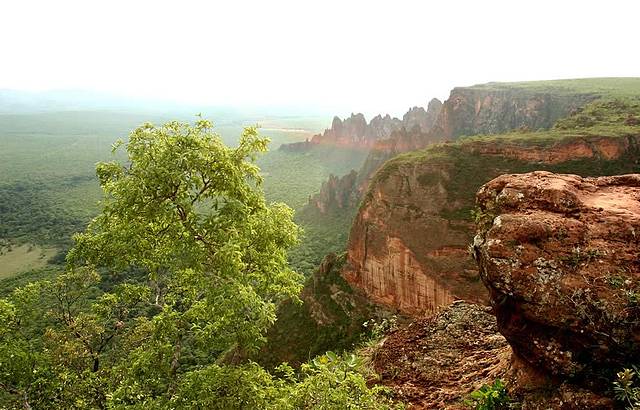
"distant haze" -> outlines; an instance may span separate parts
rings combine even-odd
[[[431,97],[445,98],[452,87],[494,81],[511,81],[602,76],[640,76],[637,25],[640,3],[632,1],[433,1],[231,1],[219,2],[197,1],[18,1],[2,2],[0,34],[2,41],[0,68],[0,88],[24,90],[79,89],[145,99],[156,99],[194,105],[274,107],[347,115],[352,111],[365,113],[368,118],[380,112],[400,116],[412,105],[425,105]]]

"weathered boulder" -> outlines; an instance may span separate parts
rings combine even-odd
[[[568,378],[592,388],[617,369],[638,360],[640,350],[640,174],[592,178],[538,171],[519,175],[503,175],[485,184],[478,192],[478,233],[474,239],[473,252],[479,264],[481,278],[489,290],[500,331],[510,343],[517,357],[533,368],[564,379]]]

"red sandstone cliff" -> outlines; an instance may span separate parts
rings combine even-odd
[[[567,116],[584,105],[599,97],[593,94],[565,93],[554,93],[547,91],[539,91],[532,89],[512,87],[498,83],[492,84],[454,88],[446,101],[434,126],[431,133],[445,139],[454,139],[462,135],[491,134],[497,134],[520,128],[533,130],[550,128],[559,119]]]
[[[638,169],[640,133],[633,136],[614,138],[584,136],[563,139],[546,145],[536,143],[535,134],[529,139],[478,141],[432,147],[418,154],[408,154],[387,162],[374,178],[352,226],[348,247],[348,261],[343,274],[351,284],[364,290],[372,299],[411,314],[431,313],[454,298],[485,302],[487,298],[474,262],[468,253],[468,245],[472,240],[474,229],[470,214],[474,201],[474,193],[485,182],[501,174],[541,169],[598,174],[610,172],[617,173],[631,172]]]
[[[349,197],[355,207],[367,190],[369,181],[376,171],[388,160],[399,154],[424,148],[431,144],[455,139],[463,135],[492,134],[502,133],[516,129],[533,130],[550,128],[557,120],[575,112],[589,102],[597,98],[597,95],[565,92],[561,93],[514,87],[498,84],[488,84],[478,86],[454,88],[444,104],[435,99],[430,102],[426,112],[422,109],[414,108],[405,114],[402,127],[392,130],[387,136],[371,140],[369,154],[357,176],[356,183],[350,192],[323,193],[320,197],[310,201],[310,205],[322,210],[332,209],[333,203],[322,203],[322,197]],[[344,188],[348,184],[333,184]]]
[[[368,149],[374,146],[377,142],[388,138],[394,133],[403,129],[414,130],[425,133],[433,127],[443,103],[436,99],[432,99],[429,103],[427,111],[421,107],[413,107],[404,115],[402,120],[386,115],[376,115],[368,124],[363,114],[354,114],[343,120],[338,117],[334,117],[330,128],[306,141],[281,145],[280,149],[285,151],[300,152],[306,151],[318,145],[327,145]]]

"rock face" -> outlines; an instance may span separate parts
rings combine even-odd
[[[540,92],[520,88],[492,87],[477,86],[454,88],[444,105],[431,132],[441,138],[446,139],[454,139],[462,135],[491,134],[496,134],[519,128],[525,128],[533,130],[550,128],[559,118],[564,117],[598,97],[595,95]]]
[[[353,114],[344,121],[337,117],[333,117],[332,126],[321,134],[314,135],[310,140],[302,142],[281,145],[280,149],[286,151],[305,151],[312,148],[317,145],[327,145],[362,148],[367,150],[379,139],[387,138],[392,132],[402,127],[402,121],[387,115],[383,117],[379,115],[373,118],[369,124],[362,113],[358,114]]]
[[[481,278],[489,290],[501,333],[507,338],[517,356],[536,369],[588,385],[600,383],[599,377],[608,375],[610,381],[611,372],[635,362],[640,356],[640,266],[638,258],[640,250],[640,174],[593,178],[554,174],[542,171],[519,175],[503,175],[484,185],[476,196],[482,215],[479,231],[474,240],[474,253],[480,267]]]
[[[339,178],[332,174],[327,181],[323,182],[319,194],[312,196],[308,203],[318,209],[321,213],[325,214],[332,211],[345,209],[354,206],[357,200],[355,196],[357,175],[356,171],[352,169],[351,173]]]
[[[637,163],[640,159],[640,135],[616,138],[594,137],[575,137],[544,145],[537,143],[534,135],[533,139],[497,140],[488,145],[484,140],[432,147],[419,153],[411,153],[391,159],[377,172],[355,218],[349,237],[347,262],[343,274],[348,281],[368,294],[372,299],[412,315],[430,313],[455,298],[487,303],[487,294],[479,279],[477,267],[467,250],[475,231],[471,216],[475,201],[475,193],[484,183],[504,173],[525,172],[542,169],[558,172],[577,172],[589,175],[632,172],[638,169]]]
[[[347,205],[354,208],[360,200],[367,188],[369,179],[373,174],[385,161],[398,153],[410,151],[429,145],[428,132],[434,124],[442,106],[442,102],[433,98],[429,103],[427,111],[420,107],[413,107],[403,116],[403,120],[393,119],[388,115],[384,117],[379,115],[373,118],[365,128],[364,137],[358,140],[359,146],[372,148],[361,169],[340,177],[330,176],[329,180],[323,183],[319,194],[312,196],[309,201],[309,205],[324,214],[333,211],[343,209]],[[336,144],[335,132],[326,131],[322,137],[315,140],[292,144],[286,149],[298,151],[308,149],[317,143],[330,144]],[[335,118],[333,128],[341,129]],[[350,145],[343,140],[342,145]]]
[[[402,122],[403,126],[406,130],[412,130],[417,127],[421,132],[428,132],[434,125],[443,105],[441,101],[435,98],[428,103],[427,110],[421,107],[414,107],[404,114]]]
[[[399,154],[427,147],[433,143],[451,140],[463,135],[496,134],[518,129],[536,130],[549,128],[559,119],[567,116],[599,96],[590,94],[543,92],[521,88],[512,88],[504,86],[475,86],[454,88],[444,104],[436,99],[431,100],[426,111],[419,107],[412,108],[404,115],[400,126],[387,128],[389,132],[376,134],[377,138],[365,139],[370,150],[369,154],[358,174],[355,191],[349,194],[357,203],[367,189],[369,180],[385,161]],[[322,209],[331,209],[331,204],[321,204]],[[312,141],[304,144],[305,149],[312,146]]]
[[[317,145],[328,145],[371,149],[377,142],[391,137],[393,133],[404,129],[424,133],[428,132],[433,126],[443,104],[435,98],[429,102],[426,112],[423,107],[413,107],[404,115],[402,120],[386,115],[376,115],[368,124],[363,114],[353,114],[344,120],[334,117],[330,128],[306,141],[281,145],[280,149],[287,151],[302,152],[310,149]]]
[[[410,325],[391,332],[376,350],[373,363],[377,372],[381,377],[381,383],[393,389],[399,399],[409,404],[411,409],[441,409],[448,410],[469,408],[460,403],[469,393],[483,384],[492,384],[496,378],[502,378],[508,368],[511,351],[505,339],[498,333],[495,318],[486,307],[466,303],[458,301],[435,317],[413,321]]]
[[[495,317],[489,308],[456,300],[436,316],[415,320],[408,325],[391,332],[376,348],[372,355],[375,370],[381,377],[380,383],[394,390],[394,394],[413,409],[465,410],[472,407],[463,403],[469,399],[469,393],[485,385],[492,385],[497,378],[503,380],[507,385],[514,409],[530,410],[568,409],[575,410],[608,410],[616,407],[611,398],[566,381],[555,382],[544,376],[529,372],[528,379],[513,377],[523,372],[520,363],[513,359],[511,349],[507,341],[499,332]],[[532,378],[539,378],[540,386],[531,385]]]

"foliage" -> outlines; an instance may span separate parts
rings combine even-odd
[[[126,131],[146,118],[137,113],[97,112],[64,112],[12,115],[0,115],[0,176],[0,242],[7,241],[13,245],[32,244],[42,247],[59,249],[59,254],[51,263],[60,264],[72,243],[71,238],[73,233],[82,231],[86,225],[99,211],[98,202],[101,198],[100,186],[95,174],[95,163],[110,159],[109,151],[117,136],[124,135]],[[290,153],[276,150],[264,154],[256,161],[262,170],[264,192],[268,202],[283,202],[295,209],[300,209],[331,172],[342,174],[359,167],[366,155],[365,151],[319,147],[306,153]],[[292,142],[311,134],[304,129],[320,129],[325,120],[314,117],[293,117],[273,118],[265,117],[260,120],[264,127],[264,134],[271,136],[276,145],[281,142]],[[310,274],[317,263],[316,246],[323,243],[322,234],[313,226],[315,222],[296,217],[296,222],[307,231],[289,260],[298,271]],[[240,124],[254,122],[231,113],[225,113],[224,121],[215,125],[226,143],[236,145]],[[30,268],[27,259],[15,254],[16,269],[11,270],[10,274]],[[116,152],[116,160],[124,160],[124,153]]]
[[[262,344],[264,331],[275,321],[275,306],[284,299],[297,299],[301,277],[288,267],[286,252],[296,241],[298,230],[292,220],[292,211],[283,204],[266,205],[260,186],[262,179],[254,160],[257,153],[265,150],[267,141],[250,128],[244,131],[237,148],[226,147],[212,131],[209,121],[199,120],[193,126],[172,121],[159,128],[148,123],[132,132],[126,147],[127,162],[98,163],[97,174],[105,194],[101,212],[82,233],[75,236],[75,247],[68,253],[66,272],[18,287],[0,302],[0,407],[76,408],[297,408],[295,404],[316,408],[353,407],[386,408],[382,389],[367,387],[365,379],[353,368],[354,358],[346,358],[344,367],[332,356],[332,367],[310,365],[300,377],[287,370],[286,377],[277,378],[243,358]]]
[[[400,404],[395,406],[389,396],[389,391],[381,386],[367,387],[366,381],[362,375],[356,371],[362,364],[356,356],[349,353],[339,356],[330,351],[325,354],[314,359],[308,364],[302,366],[302,370],[304,377],[298,385],[292,396],[291,404],[293,408],[332,409],[382,409],[401,408]]]
[[[301,239],[301,243],[290,251],[290,262],[293,267],[308,277],[312,275],[326,255],[333,252],[339,252],[346,249],[349,232],[355,213],[355,209],[347,209],[337,210],[329,214],[321,214],[316,208],[306,207],[298,212],[295,219],[304,229]]]
[[[507,409],[508,405],[511,400],[508,395],[506,388],[500,379],[496,379],[492,385],[485,384],[479,389],[473,392],[469,395],[468,404],[477,410],[494,410]]]
[[[617,380],[613,382],[616,399],[620,401],[630,410],[640,409],[640,384],[637,382],[640,377],[640,369],[633,365],[632,368],[627,368],[617,373]]]
[[[296,368],[313,357],[330,350],[340,353],[354,349],[364,338],[376,337],[393,325],[395,321],[385,309],[372,303],[363,295],[354,291],[340,273],[346,259],[346,252],[332,260],[330,254],[323,262],[324,269],[318,270],[305,281],[305,285],[301,294],[302,304],[287,300],[278,307],[277,320],[267,333],[267,341],[263,348],[255,355],[254,360],[268,368],[272,368],[285,361]]]

